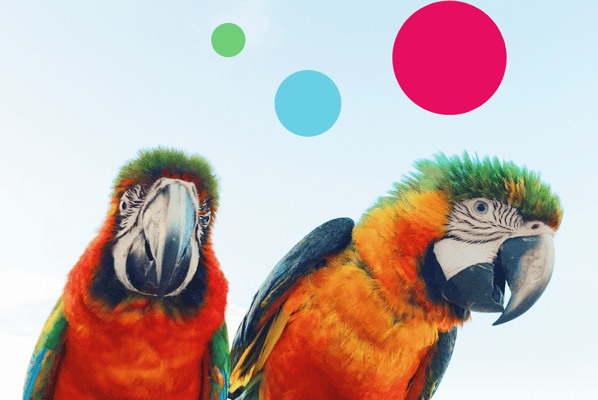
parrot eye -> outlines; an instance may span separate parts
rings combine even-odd
[[[210,214],[208,213],[209,214],[204,214],[199,216],[199,222],[202,227],[207,227],[210,221]]]
[[[122,212],[126,210],[127,208],[127,203],[123,200],[121,200],[120,207],[120,211]]]
[[[473,207],[476,212],[480,214],[484,214],[488,212],[488,206],[486,202],[482,201],[477,201],[474,205],[474,207]]]

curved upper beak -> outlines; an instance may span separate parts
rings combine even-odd
[[[555,259],[555,253],[552,235],[547,234],[543,235],[511,238],[503,243],[499,252],[499,262],[505,274],[505,278],[511,291],[511,296],[506,308],[500,317],[493,325],[498,325],[509,321],[521,315],[531,308],[540,297],[546,288],[552,275]]]
[[[195,227],[197,216],[196,207],[191,194],[184,185],[174,181],[163,186],[147,204],[142,212],[140,224],[142,228],[141,233],[134,239],[126,260],[126,271],[131,285],[139,292],[156,296],[160,298],[178,293],[187,279],[194,260],[197,265],[197,246],[191,238]]]

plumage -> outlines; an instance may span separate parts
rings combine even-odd
[[[230,371],[228,343],[224,314],[228,284],[220,268],[212,248],[210,229],[218,204],[216,181],[207,162],[198,156],[189,157],[181,152],[159,148],[140,152],[139,158],[125,165],[118,176],[106,220],[69,275],[64,291],[44,329],[31,361],[25,386],[24,399],[195,399],[225,399]],[[119,276],[116,247],[125,239],[129,242],[122,266],[126,271],[126,279]],[[139,280],[125,281],[136,274]],[[145,245],[135,245],[141,238],[145,241]]]
[[[500,318],[512,319],[526,311],[537,300],[544,288],[526,288],[528,283],[514,277],[513,271],[526,271],[527,264],[511,257],[506,245],[514,244],[525,251],[540,245],[526,238],[538,238],[537,243],[548,243],[561,220],[560,202],[534,173],[497,160],[472,160],[465,153],[463,160],[439,155],[435,160],[415,163],[419,172],[403,180],[389,196],[382,198],[368,210],[356,227],[346,218],[329,221],[305,237],[278,264],[259,290],[233,341],[230,397],[248,399],[393,399],[422,400],[431,398],[439,384],[451,358],[458,327],[469,318],[470,311],[505,311]],[[502,307],[505,279],[512,287],[525,287],[519,295],[515,289],[506,310]],[[541,266],[549,280],[552,269],[549,247]],[[454,254],[457,250],[471,262],[462,267]],[[325,237],[342,238],[326,246]],[[481,231],[489,235],[478,241]]]
[[[252,306],[239,329],[231,357],[233,363],[238,364],[237,375],[230,378],[239,381],[243,381],[243,386],[247,386],[261,368],[281,334],[288,321],[289,315],[280,307],[282,303],[292,291],[290,290],[302,277],[311,272],[316,271],[325,265],[322,259],[325,255],[333,253],[343,248],[349,243],[354,223],[350,219],[344,218],[327,222],[315,230],[300,242],[278,263],[255,296]],[[245,358],[237,349],[254,346],[253,351],[247,352]],[[240,384],[230,389],[235,391]]]

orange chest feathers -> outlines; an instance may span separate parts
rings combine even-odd
[[[285,311],[291,314],[288,324],[266,366],[267,381],[266,398],[274,399],[281,398],[298,399],[302,398],[323,399],[331,398],[358,399],[402,398],[399,394],[405,394],[411,379],[425,355],[436,340],[440,323],[436,320],[427,318],[421,308],[407,303],[399,313],[391,309],[376,283],[365,271],[357,266],[346,266],[336,269],[333,265],[306,278],[296,289],[284,305]],[[298,381],[293,378],[298,376],[304,377]],[[289,385],[288,379],[293,379],[293,384]]]

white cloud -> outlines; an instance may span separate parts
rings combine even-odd
[[[0,354],[2,354],[2,361],[0,364],[0,386],[2,389],[2,398],[7,399],[18,399],[22,398],[24,381],[30,358],[37,340],[37,338],[32,336],[25,337],[11,334],[0,331]]]
[[[66,281],[66,278],[61,278],[52,274],[40,273],[31,273],[18,269],[0,270],[0,311],[4,311],[19,305],[27,303],[35,303],[39,301],[59,297]]]
[[[37,341],[37,336],[55,301],[60,296],[65,282],[65,278],[45,273],[32,273],[16,269],[0,270],[0,321],[2,325],[0,332],[0,354],[2,354],[0,365],[0,386],[2,390],[2,398],[11,399],[18,399],[22,397],[23,386],[28,364],[35,345]]]

